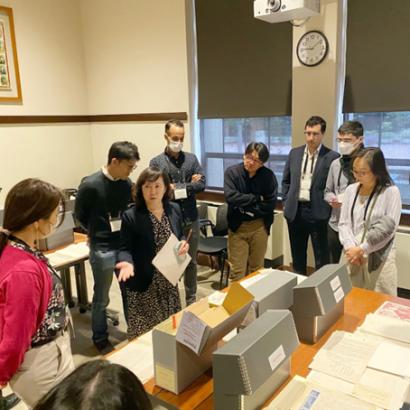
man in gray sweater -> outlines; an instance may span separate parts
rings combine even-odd
[[[338,235],[338,226],[340,215],[340,210],[343,200],[343,196],[347,186],[355,182],[352,170],[352,159],[355,153],[364,148],[363,141],[363,127],[361,123],[357,121],[346,121],[339,127],[337,136],[338,147],[341,157],[334,160],[330,167],[327,179],[324,198],[332,206],[332,211],[328,227],[328,239],[330,258],[330,263],[338,263],[340,259],[342,248]]]

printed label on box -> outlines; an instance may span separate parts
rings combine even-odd
[[[286,357],[284,350],[282,345],[280,345],[268,358],[272,371],[274,371]]]

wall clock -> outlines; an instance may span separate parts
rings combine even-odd
[[[319,31],[314,30],[306,33],[302,35],[298,42],[296,51],[298,59],[303,65],[311,67],[320,64],[325,58],[328,52],[329,46],[328,41],[326,37],[323,33]]]

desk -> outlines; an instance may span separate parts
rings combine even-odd
[[[323,336],[316,344],[310,345],[302,343],[292,355],[291,372],[291,378],[296,374],[305,377],[309,372],[308,367],[317,351],[321,348],[335,330],[342,330],[352,332],[361,324],[367,314],[373,312],[385,301],[392,301],[410,306],[410,300],[404,299],[367,290],[358,288],[354,288],[345,299],[344,314]],[[175,395],[162,389],[155,393],[156,397],[176,407],[183,409],[193,409],[208,410],[214,408],[213,397],[213,386],[211,374],[210,372],[203,375],[184,391],[179,395]],[[290,380],[290,377],[274,395],[272,399],[282,390]]]
[[[70,274],[70,268],[74,267],[76,285],[78,298],[78,305],[81,313],[85,313],[90,307],[88,300],[87,284],[86,280],[85,261],[88,260],[88,255],[81,257],[75,258],[62,263],[53,265],[56,270],[60,272],[66,299],[70,308],[74,307],[75,304],[72,297],[72,292]],[[87,240],[87,236],[79,233],[74,233],[74,244],[88,241]],[[63,246],[52,250],[44,252],[45,255],[49,255],[57,251],[65,248],[67,246]]]

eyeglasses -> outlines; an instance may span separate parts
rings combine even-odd
[[[127,168],[132,171],[133,171],[137,168],[137,164],[135,163],[125,163]]]
[[[264,163],[261,160],[248,155],[245,155],[244,158],[247,162],[252,162],[252,163],[260,165]]]

